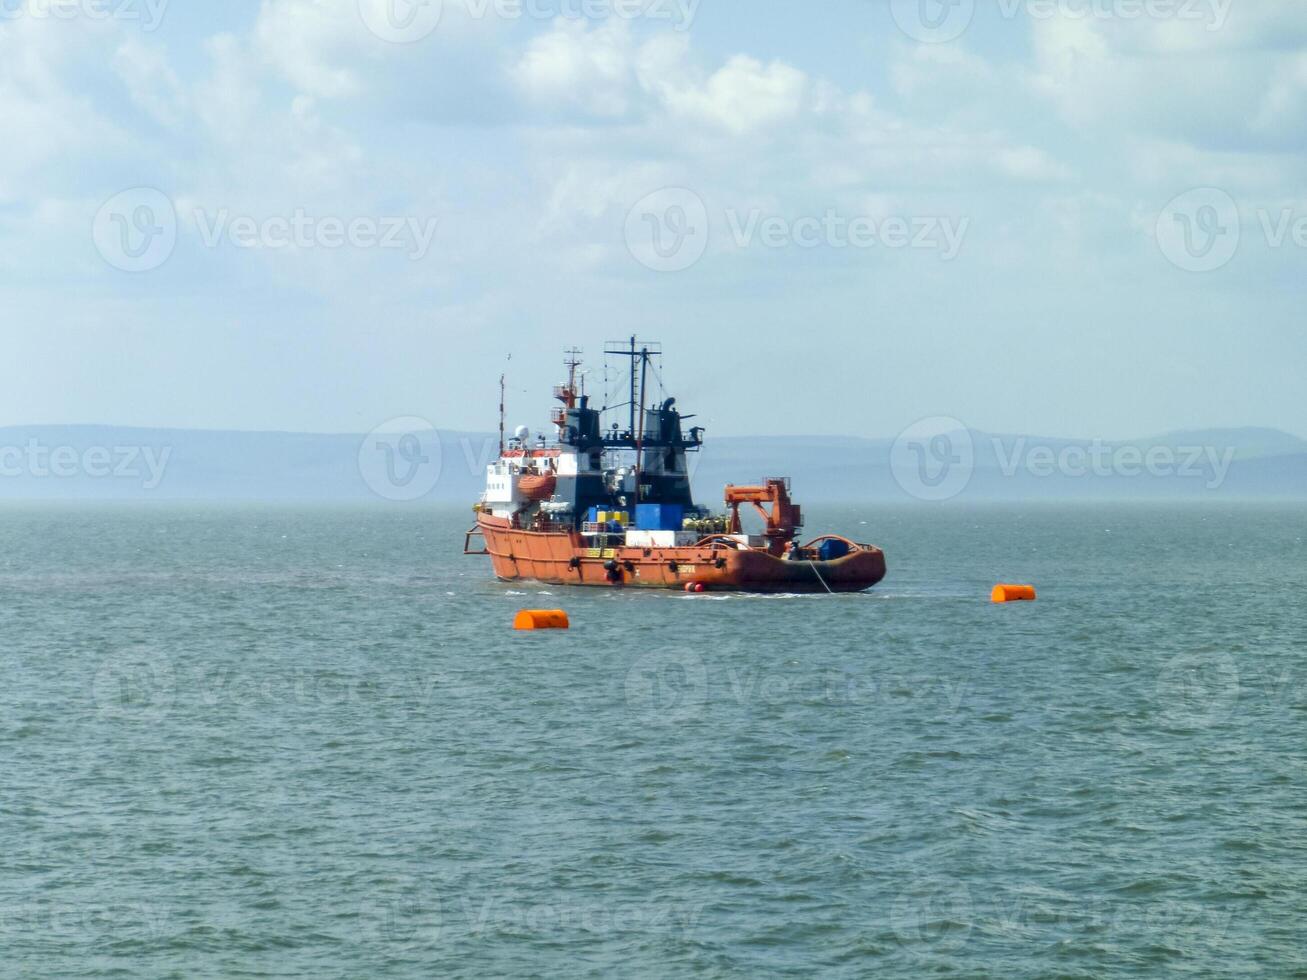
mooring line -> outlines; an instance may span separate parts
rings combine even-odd
[[[835,594],[834,592],[822,577],[814,562],[809,559],[808,563],[816,575],[819,580],[830,594]]]

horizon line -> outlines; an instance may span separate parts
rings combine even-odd
[[[123,424],[98,422],[56,423],[31,422],[0,425],[0,432],[19,429],[104,429],[211,434],[307,436],[363,438],[378,429],[363,431],[229,428]],[[1169,430],[1151,435],[1122,437],[1053,435],[1028,432],[999,432],[967,426],[962,428],[972,435],[1086,442],[1098,441],[1116,443],[1154,441],[1188,433],[1254,431],[1270,432],[1296,439],[1307,446],[1307,438],[1280,426],[1245,424],[1241,425],[1217,425]],[[802,432],[783,434],[756,433],[713,436],[714,440],[735,439],[847,439],[868,442],[895,441],[897,435],[882,435],[874,436],[833,433]],[[497,437],[497,431],[432,426],[424,431],[462,436]]]

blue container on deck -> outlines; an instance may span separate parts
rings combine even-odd
[[[641,503],[635,506],[636,527],[641,530],[681,531],[684,519],[684,506],[680,504]]]
[[[833,539],[825,539],[818,545],[818,558],[822,561],[828,561],[844,557],[849,553],[849,545],[844,541]]]

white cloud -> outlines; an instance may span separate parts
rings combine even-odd
[[[1029,146],[1004,146],[997,149],[995,157],[995,165],[998,172],[1020,180],[1047,181],[1062,179],[1070,175],[1068,168],[1055,161],[1044,151],[1038,148]]]
[[[278,391],[276,357],[252,358],[249,338],[284,330],[286,350],[305,351],[300,331],[332,332],[345,350],[342,375],[364,351],[384,387],[400,363],[425,393],[445,335],[458,331],[490,357],[536,333],[607,328],[615,313],[659,328],[725,315],[756,327],[762,351],[790,341],[819,296],[821,322],[887,325],[864,335],[849,326],[837,338],[865,354],[868,335],[891,347],[882,372],[913,398],[940,376],[898,371],[937,350],[1025,316],[1060,330],[1068,314],[1115,324],[1105,304],[1146,300],[1159,312],[1203,306],[1191,281],[1177,294],[1147,276],[1163,262],[1144,235],[1169,195],[1202,183],[1230,188],[1246,207],[1282,200],[1301,208],[1301,142],[1307,115],[1306,19],[1295,8],[1260,16],[1243,0],[1225,29],[1057,20],[1032,25],[1031,57],[1007,38],[996,51],[979,28],[954,45],[917,46],[889,39],[882,61],[853,41],[812,36],[784,43],[803,18],[776,19],[759,7],[758,33],[676,32],[668,23],[477,18],[453,0],[433,34],[412,44],[388,44],[366,30],[354,0],[263,0],[251,25],[231,14],[227,34],[186,33],[186,13],[149,38],[124,33],[120,24],[0,22],[0,122],[8,140],[0,162],[0,236],[8,278],[54,285],[29,287],[28,322],[100,328],[138,318],[175,341],[180,390],[197,377],[210,393],[228,380],[197,352],[268,365],[258,381]],[[699,271],[679,279],[650,276],[626,253],[622,228],[633,203],[667,185],[693,188],[719,226],[728,208],[793,218],[837,210],[845,216],[948,215],[972,221],[966,250],[951,267],[919,253],[742,250],[716,235]],[[425,260],[357,250],[203,250],[195,243],[194,208],[268,220],[302,208],[316,215],[436,217],[441,224]],[[98,206],[114,192],[152,182],[175,197],[183,231],[174,259],[148,278],[126,279],[100,261],[86,231]],[[1257,264],[1249,251],[1211,282],[1250,307],[1291,294],[1233,278]],[[341,417],[335,394],[288,417]],[[1194,351],[1184,322],[1164,346]],[[1087,271],[1096,286],[1136,279],[1136,291],[1086,287]],[[978,405],[1002,387],[980,378]],[[190,315],[179,318],[175,296],[186,296]],[[405,343],[384,346],[397,323]]]
[[[247,134],[259,118],[262,95],[257,69],[240,40],[235,35],[221,34],[208,39],[205,46],[211,67],[209,75],[197,85],[196,97],[193,102],[206,129],[208,138],[218,144],[234,148],[251,148]]]
[[[907,97],[944,93],[945,97],[969,101],[978,89],[987,88],[996,82],[999,73],[988,60],[966,50],[961,44],[901,44],[896,46],[890,69],[891,82],[899,95]]]
[[[532,40],[508,71],[522,99],[543,116],[571,115],[598,120],[633,120],[649,112],[675,118],[682,122],[738,136],[790,123],[802,112],[811,87],[805,73],[781,61],[765,64],[745,55],[735,55],[714,72],[705,72],[694,62],[688,40],[684,35],[659,34],[638,45],[628,20],[613,18],[591,29],[585,22],[559,17],[548,32]]]
[[[185,107],[185,98],[180,80],[168,61],[165,53],[160,47],[147,45],[138,38],[130,36],[123,40],[113,55],[112,67],[125,86],[133,102],[161,125],[172,126],[180,121]]]
[[[5,137],[5,150],[0,156],[0,201],[19,200],[54,184],[84,154],[95,152],[102,161],[113,159],[125,151],[133,140],[105,114],[100,105],[69,77],[88,61],[94,65],[95,53],[119,35],[111,25],[41,21],[29,18],[0,23],[0,127]],[[106,98],[109,85],[90,86],[98,98]]]
[[[325,3],[320,0],[287,0],[283,3],[264,0],[254,30],[254,45],[259,54],[300,91],[315,96],[333,98],[357,95],[363,87],[359,72],[357,55],[365,42],[355,3]]]
[[[1292,134],[1300,138],[1307,132],[1307,53],[1298,53],[1282,62],[1264,95],[1256,112],[1249,121],[1250,129],[1269,142],[1274,142],[1285,135]]]
[[[1243,142],[1249,149],[1274,150],[1301,149],[1307,133],[1293,123],[1307,91],[1299,65],[1302,44],[1307,43],[1307,8],[1277,9],[1277,5],[1241,5],[1233,9],[1227,23],[1218,30],[1200,20],[1169,19],[1141,22],[1061,16],[1032,22],[1035,65],[1029,81],[1072,125],[1093,127],[1122,137],[1134,134],[1186,142],[1198,147],[1218,151]]]
[[[514,114],[507,95],[510,83],[502,64],[519,53],[506,42],[514,22],[494,14],[496,7],[481,0],[432,0],[442,12],[435,29],[411,43],[390,43],[371,31],[361,15],[358,0],[263,0],[248,47],[252,55],[299,93],[338,103],[341,111],[353,111],[368,119],[389,118],[486,126],[502,124]],[[381,5],[387,0],[370,0]]]
[[[773,61],[766,65],[746,55],[735,55],[700,86],[668,86],[663,93],[668,108],[674,114],[710,122],[738,135],[791,122],[799,116],[809,89],[809,80],[805,73],[780,61]]]
[[[593,30],[588,30],[583,22],[560,19],[552,30],[530,41],[520,60],[510,68],[510,75],[525,100],[548,114],[578,109],[587,115],[603,118],[618,118],[626,115],[631,106],[635,78],[631,34],[626,21],[611,20]]]

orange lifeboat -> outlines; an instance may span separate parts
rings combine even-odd
[[[528,499],[534,501],[542,501],[549,500],[554,494],[557,483],[556,476],[552,474],[527,474],[520,477],[518,484],[520,492]]]

